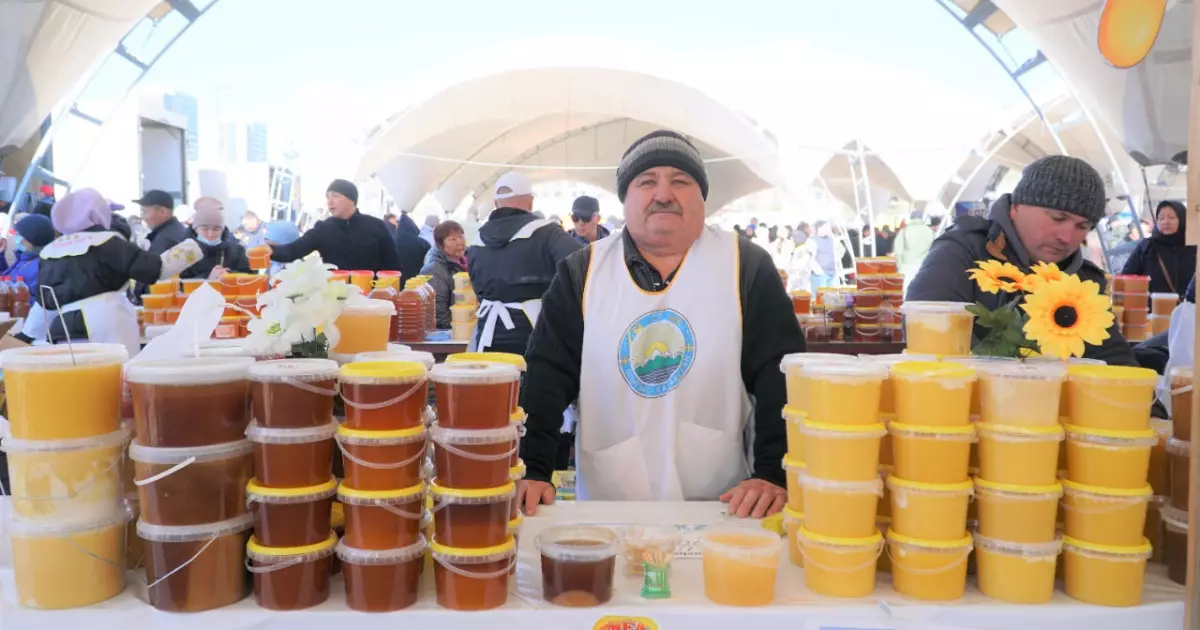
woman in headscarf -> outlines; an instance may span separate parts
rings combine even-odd
[[[131,280],[147,284],[175,276],[202,258],[200,247],[190,238],[160,255],[150,254],[112,231],[112,211],[104,197],[93,189],[85,188],[66,195],[54,205],[50,216],[54,229],[62,234],[42,250],[39,274],[39,287],[33,291],[38,318],[33,310],[24,330],[26,336],[35,340],[49,339],[55,343],[69,340],[123,344],[132,358],[140,349],[140,336],[134,306],[127,298],[125,289]]]
[[[1189,246],[1185,244],[1186,221],[1186,210],[1182,203],[1175,201],[1163,201],[1158,205],[1155,215],[1155,225],[1151,237],[1138,242],[1122,270],[1122,274],[1150,276],[1150,293],[1173,293],[1180,296],[1185,291],[1196,270],[1196,246]]]
[[[430,285],[435,289],[436,303],[436,327],[443,330],[451,328],[450,307],[453,303],[454,275],[467,270],[466,246],[465,233],[461,225],[454,221],[444,221],[434,231],[436,247],[431,250],[434,254],[434,259],[421,270],[421,274],[431,276]]]
[[[216,281],[226,272],[247,273],[251,271],[245,247],[226,227],[224,217],[223,206],[218,200],[211,198],[202,198],[196,202],[190,230],[193,238],[198,242],[203,253],[203,258],[182,273],[181,278],[204,278]]]

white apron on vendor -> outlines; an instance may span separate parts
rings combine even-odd
[[[619,501],[714,500],[749,476],[751,470],[743,440],[751,409],[740,371],[742,335],[737,238],[732,234],[706,228],[688,253],[670,285],[658,294],[644,291],[635,284],[625,263],[623,239],[611,238],[594,243],[583,299],[584,328],[578,422],[576,429],[577,496],[581,499]]]
[[[468,347],[469,351],[485,351],[492,346],[495,329],[498,323],[504,326],[506,330],[513,330],[515,326],[510,310],[521,314],[529,321],[531,330],[535,326],[541,310],[541,299],[510,303],[481,299],[476,314],[478,318],[477,330]],[[539,229],[552,225],[551,221],[538,219],[527,223],[510,238],[508,242],[529,238]],[[472,245],[483,246],[477,235]]]
[[[22,330],[23,334],[41,343],[50,343],[52,322],[60,314],[52,308],[61,308],[62,313],[80,312],[86,328],[89,342],[125,345],[130,357],[136,356],[141,346],[141,338],[136,309],[123,290],[103,292],[65,304],[58,304],[57,297],[48,286],[40,290],[37,304],[32,308]],[[85,255],[91,249],[121,235],[114,232],[82,232],[60,237],[44,248],[39,256],[45,261]],[[161,277],[174,277],[203,257],[197,244],[189,239],[159,256],[163,262]]]

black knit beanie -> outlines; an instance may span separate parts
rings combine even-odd
[[[1083,160],[1067,156],[1054,155],[1041,158],[1026,167],[1019,182],[1011,195],[1011,202],[1053,209],[1080,216],[1096,224],[1105,216],[1106,192],[1104,181],[1096,170]]]
[[[704,162],[697,148],[681,134],[667,130],[658,130],[646,135],[634,142],[625,153],[617,170],[617,193],[620,201],[624,202],[628,187],[639,174],[651,168],[666,166],[674,167],[687,173],[699,184],[703,198],[707,199],[708,187],[708,180]]]
[[[335,192],[341,194],[349,199],[357,205],[358,199],[358,191],[356,186],[352,183],[346,180],[340,179],[334,179],[327,189],[327,192]]]

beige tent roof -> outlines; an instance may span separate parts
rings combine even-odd
[[[870,147],[865,145],[863,151],[867,152],[866,163],[867,178],[871,188],[871,198],[873,207],[878,211],[886,207],[891,197],[911,202],[913,198],[897,175],[880,156],[870,152]],[[831,157],[821,171],[814,185],[827,187],[833,196],[851,208],[856,208],[856,201],[853,176],[847,155],[838,155]],[[850,142],[844,147],[846,151],[855,151],[857,142]]]
[[[708,162],[710,189],[708,204],[710,213],[747,194],[771,187],[786,188],[775,139],[757,129],[749,120],[688,85],[642,73],[597,67],[516,69],[460,83],[391,118],[384,128],[375,134],[359,168],[359,178],[377,176],[401,208],[412,208],[425,194],[434,194],[444,208],[453,209],[467,194],[475,194],[477,205],[490,205],[490,185],[510,168],[525,168],[535,181],[570,179],[591,183],[615,193],[615,168],[627,147],[637,138],[657,128],[673,129],[692,138]]]

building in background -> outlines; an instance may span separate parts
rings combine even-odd
[[[268,161],[268,129],[266,124],[261,122],[255,122],[245,125],[246,149],[246,161],[252,163],[264,163]]]
[[[196,98],[188,94],[180,92],[163,92],[161,97],[163,109],[182,116],[186,119],[186,153],[188,161],[195,161],[199,159],[199,139],[200,135],[199,112],[199,106]]]
[[[218,151],[218,161],[226,163],[265,163],[269,162],[268,126],[262,122],[245,123],[237,122],[223,122],[219,124]]]

